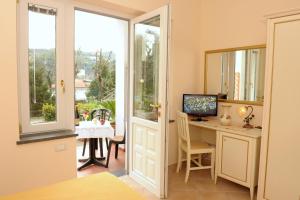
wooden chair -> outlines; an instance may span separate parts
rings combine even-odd
[[[106,163],[105,167],[108,168],[110,158],[111,148],[114,143],[115,145],[115,159],[119,158],[118,157],[118,150],[119,144],[125,144],[126,136],[126,130],[125,128],[124,134],[123,136],[119,135],[117,135],[111,138],[107,138],[109,139],[108,151],[107,156]]]
[[[188,117],[186,113],[178,112],[177,115],[178,137],[178,155],[177,174],[180,170],[182,165],[182,161],[186,160],[182,158],[182,152],[184,151],[187,155],[187,160],[186,158],[187,164],[185,180],[185,183],[187,183],[190,171],[193,170],[207,169],[211,169],[211,178],[214,179],[214,175],[215,155],[215,148],[211,146],[206,143],[199,141],[191,141],[190,138],[188,119]],[[211,165],[209,166],[203,166],[201,162],[201,155],[203,154],[206,153],[211,154]],[[191,162],[192,162],[197,166],[195,167],[191,167]],[[193,155],[197,155],[197,157],[195,158],[191,156]]]
[[[96,109],[92,111],[90,115],[91,115],[91,120],[94,120],[92,119],[97,118],[99,120],[105,120],[109,121],[110,120],[111,112],[110,110],[106,109]],[[103,138],[99,138],[100,154],[101,157],[103,157]],[[84,156],[86,147],[87,139],[84,139],[84,144],[83,149],[82,156]],[[105,138],[106,140],[106,144],[108,149],[108,142],[106,138]]]

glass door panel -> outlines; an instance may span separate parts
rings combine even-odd
[[[156,16],[148,20],[135,24],[134,29],[134,80],[133,103],[133,116],[140,118],[157,122],[158,120],[158,110],[160,106],[158,103],[158,98],[159,90],[158,86],[159,82],[159,57],[160,35],[160,16]]]

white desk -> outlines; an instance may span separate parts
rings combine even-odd
[[[254,189],[258,182],[258,171],[259,159],[260,147],[261,129],[246,129],[239,126],[222,126],[218,120],[213,120],[204,122],[190,121],[189,124],[195,126],[216,131],[216,160],[215,179],[215,183],[217,183],[217,178],[221,177],[239,184],[250,188],[250,193],[251,199],[253,199],[254,193]]]
[[[247,129],[243,128],[240,126],[234,125],[228,126],[224,126],[220,124],[219,120],[211,120],[207,121],[189,121],[190,126],[191,125],[218,131],[223,131],[243,136],[255,138],[260,138],[261,136],[261,130],[259,129],[254,128],[252,129]]]

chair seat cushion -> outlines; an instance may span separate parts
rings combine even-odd
[[[210,152],[214,151],[215,148],[204,142],[200,141],[191,141],[190,145],[192,146],[190,148],[191,152]],[[186,152],[187,150],[187,145],[188,144],[184,143],[180,145],[182,146],[182,147]]]
[[[125,136],[119,135],[117,135],[111,138],[108,138],[111,140],[116,142],[120,142],[123,141],[124,137]]]

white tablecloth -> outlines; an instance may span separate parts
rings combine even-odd
[[[102,126],[99,121],[83,121],[79,123],[79,126],[76,126],[75,129],[75,133],[79,135],[77,137],[78,139],[85,138],[96,138],[113,137],[114,135],[114,130],[111,126],[108,120]]]

